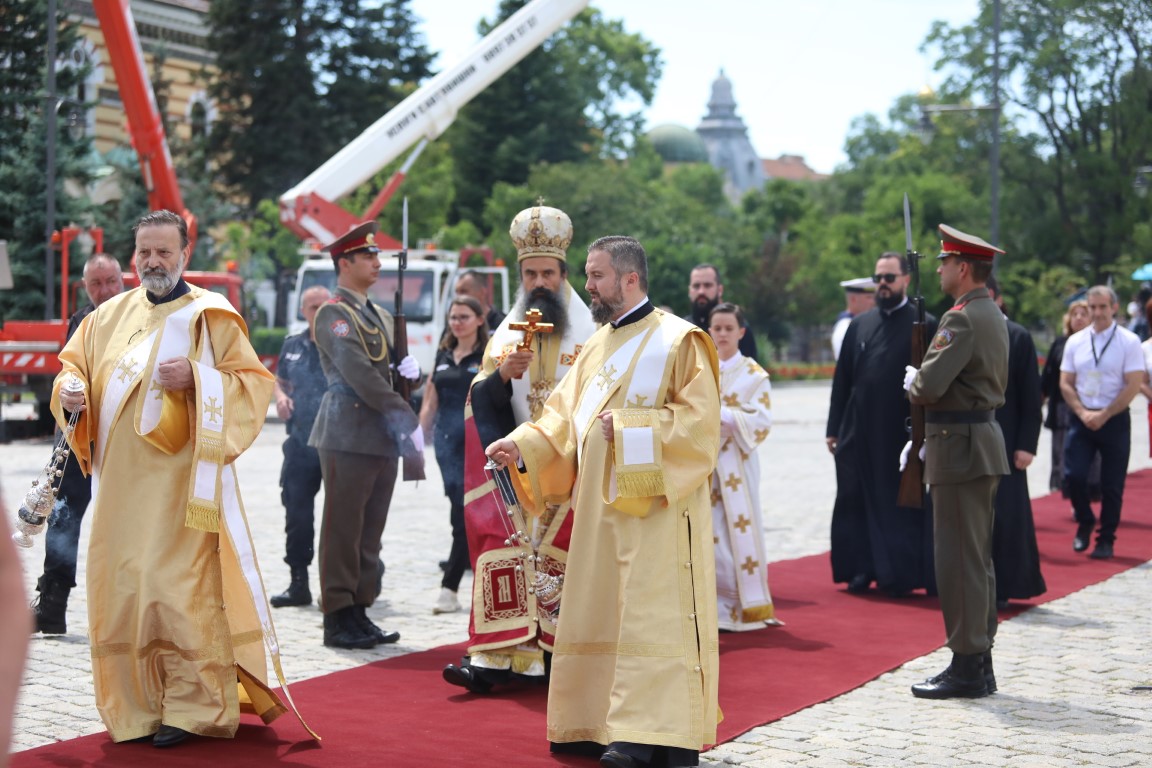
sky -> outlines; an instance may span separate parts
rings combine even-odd
[[[761,157],[775,158],[783,154],[802,155],[817,172],[829,173],[846,161],[843,149],[853,119],[872,112],[884,119],[898,96],[938,86],[943,77],[931,69],[935,56],[919,50],[934,20],[943,20],[956,27],[973,21],[978,13],[978,0],[709,0],[690,4],[682,0],[592,0],[607,19],[620,19],[628,32],[638,33],[661,49],[664,68],[652,105],[645,110],[648,127],[671,122],[694,129],[705,115],[712,83],[722,69],[731,82],[739,116],[744,120],[754,148]],[[440,70],[453,65],[478,39],[477,22],[494,17],[499,0],[411,0],[429,48],[441,53],[435,64]]]

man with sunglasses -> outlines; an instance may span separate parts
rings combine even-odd
[[[846,332],[834,376],[826,436],[827,447],[835,457],[838,486],[831,527],[831,557],[834,583],[846,583],[849,593],[866,593],[873,582],[889,595],[900,596],[920,587],[932,591],[931,525],[923,510],[897,507],[900,478],[897,459],[907,438],[908,403],[903,391],[893,383],[911,361],[912,328],[916,312],[905,293],[909,280],[907,259],[897,252],[883,252],[875,264],[875,307],[853,319]],[[928,315],[928,332],[935,334],[936,319]]]

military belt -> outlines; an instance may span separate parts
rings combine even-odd
[[[992,422],[995,418],[995,412],[991,410],[979,411],[939,411],[925,410],[925,422],[939,424],[968,424]]]

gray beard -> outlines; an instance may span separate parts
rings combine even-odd
[[[598,300],[592,303],[590,309],[593,320],[600,325],[609,322],[625,308],[623,298],[616,301],[606,300],[602,294]]]
[[[177,271],[169,272],[160,268],[155,268],[138,273],[141,284],[148,292],[159,298],[166,296],[176,285],[181,273]]]

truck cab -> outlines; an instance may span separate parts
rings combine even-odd
[[[452,298],[457,275],[462,271],[472,269],[493,276],[492,304],[506,313],[509,301],[508,269],[502,265],[484,266],[460,266],[460,262],[468,259],[470,254],[429,248],[425,249],[410,249],[403,281],[403,306],[406,319],[409,352],[417,361],[425,374],[431,371],[440,340],[445,330],[448,306]],[[309,255],[299,268],[293,298],[293,312],[289,320],[289,332],[294,334],[306,330],[307,324],[299,310],[301,295],[310,287],[321,285],[334,292],[336,285],[336,276],[333,262],[327,254]],[[377,280],[369,295],[373,303],[394,315],[399,263],[396,251],[384,249],[379,254],[381,265]]]

